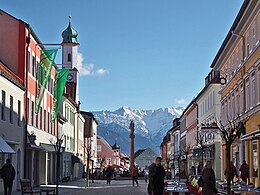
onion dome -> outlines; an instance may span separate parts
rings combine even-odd
[[[119,150],[120,148],[120,147],[115,141],[115,143],[112,147],[113,150]]]
[[[62,35],[63,39],[62,44],[66,43],[79,44],[77,41],[77,38],[78,34],[76,30],[74,29],[73,28],[71,24],[71,16],[69,16],[69,24],[67,28],[62,32]]]

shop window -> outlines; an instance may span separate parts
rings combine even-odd
[[[258,150],[257,146],[257,142],[256,140],[252,142],[253,156],[253,177],[258,177],[258,154],[257,150]]]

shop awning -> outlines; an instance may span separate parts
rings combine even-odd
[[[54,145],[47,144],[41,143],[40,142],[40,146],[44,148],[46,152],[55,152],[55,148]]]
[[[254,131],[250,133],[243,135],[241,138],[242,141],[249,141],[255,139],[260,139],[260,130],[255,130],[257,131]]]
[[[15,152],[6,142],[1,136],[0,139],[0,153],[7,153],[14,154]]]

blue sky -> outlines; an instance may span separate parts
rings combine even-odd
[[[68,26],[68,16],[72,15],[72,25],[78,32],[79,48],[82,74],[79,79],[79,91],[82,110],[92,111],[103,110],[114,110],[122,106],[127,106],[137,109],[154,109],[168,107],[186,106],[204,86],[204,79],[210,70],[210,65],[214,58],[234,20],[244,0],[141,0],[78,0],[74,1],[62,0],[50,0],[40,1],[30,0],[24,1],[0,0],[0,8],[14,16],[30,24],[43,43],[62,43],[61,33]],[[57,63],[61,63],[61,58],[58,54]]]

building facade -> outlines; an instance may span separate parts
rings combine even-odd
[[[0,147],[1,151],[0,158],[0,168],[4,165],[7,158],[11,159],[11,161],[16,171],[16,176],[13,185],[13,189],[19,189],[19,179],[23,176],[24,156],[24,124],[23,120],[24,116],[24,105],[23,103],[25,90],[23,85],[23,81],[0,61],[0,124],[0,136],[1,142]],[[3,182],[1,178],[0,183],[0,193],[3,192]]]
[[[221,178],[221,147],[221,137],[217,125],[220,119],[220,94],[218,93],[220,89],[220,75],[218,71],[211,70],[209,74],[205,77],[205,86],[196,97],[196,101],[198,106],[198,127],[199,145],[196,151],[193,155],[202,165],[208,160],[212,161],[214,170],[216,175],[216,180]],[[197,170],[198,173],[202,170]]]
[[[236,140],[233,144],[231,153],[236,166],[238,169],[244,159],[249,163],[250,171],[250,182],[253,182],[256,186],[260,186],[260,169],[259,171],[260,158],[259,154],[260,148],[259,132],[260,110],[260,87],[260,64],[259,60],[260,52],[259,48],[260,38],[260,10],[259,12],[260,1],[255,1],[245,0],[236,18],[227,35],[213,61],[211,67],[216,70],[220,71],[221,75],[225,80],[220,90],[221,98],[221,120],[225,126],[228,126],[229,121],[241,122],[245,123],[245,131],[243,134],[242,138]],[[225,162],[225,143],[222,149],[223,168],[226,167]]]
[[[30,178],[34,186],[35,185],[44,184],[53,182],[54,178],[48,174],[48,169],[52,169],[47,166],[53,164],[55,157],[47,151],[52,147],[50,140],[54,140],[57,133],[57,120],[51,124],[52,96],[53,98],[53,86],[55,75],[55,67],[52,68],[49,80],[40,106],[40,110],[38,115],[35,114],[36,105],[37,71],[40,61],[41,50],[44,48],[39,39],[30,26],[26,23],[16,18],[1,10],[0,29],[0,43],[6,47],[1,47],[0,54],[1,59],[7,64],[9,69],[11,70],[21,79],[26,90],[23,100],[24,110],[24,120],[25,124],[24,129],[24,168],[23,166],[24,173],[23,177]],[[49,146],[44,148],[42,144]],[[40,169],[40,167],[44,167],[44,169]],[[29,137],[35,140],[28,139]]]

